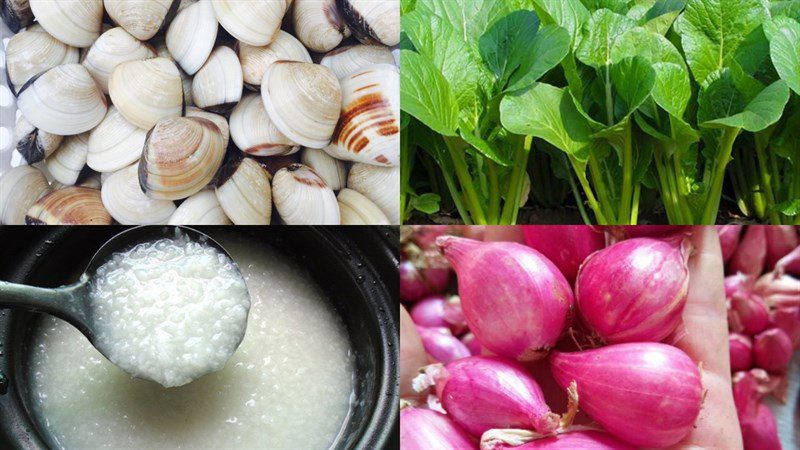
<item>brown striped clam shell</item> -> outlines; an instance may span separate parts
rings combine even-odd
[[[26,224],[31,225],[108,225],[112,224],[112,218],[102,203],[100,190],[83,187],[71,186],[51,192],[34,203],[27,212],[25,219]]]

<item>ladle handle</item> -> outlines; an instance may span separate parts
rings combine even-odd
[[[0,308],[15,307],[37,312],[46,312],[68,321],[80,329],[85,334],[90,331],[89,320],[85,303],[86,289],[86,284],[82,282],[57,288],[43,288],[0,281]]]

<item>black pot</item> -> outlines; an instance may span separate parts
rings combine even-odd
[[[273,228],[247,227],[196,227],[213,237],[228,233],[245,235],[256,245],[269,245],[284,253],[306,268],[340,313],[347,327],[356,358],[356,400],[344,430],[333,447],[351,449],[373,449],[397,447],[399,443],[398,420],[399,321],[398,232],[396,227],[277,227]],[[0,279],[46,287],[54,287],[74,281],[83,270],[93,254],[104,242],[125,228],[116,227],[0,227]],[[47,431],[39,427],[31,406],[27,368],[28,344],[41,314],[0,309],[0,448],[40,449],[48,447]]]

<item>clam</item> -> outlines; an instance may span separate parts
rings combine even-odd
[[[347,174],[347,166],[345,162],[333,158],[322,150],[307,148],[303,150],[301,159],[302,163],[314,170],[326,183],[332,190],[336,191],[340,190],[346,186]]]
[[[162,119],[181,116],[183,108],[183,87],[178,69],[173,62],[168,59],[160,57],[142,61],[131,61],[122,63],[115,67],[109,80],[109,93],[114,104],[126,120],[140,128],[149,129]]]
[[[59,65],[79,62],[79,53],[78,49],[65,44],[45,32],[27,30],[11,37],[7,44],[5,57],[9,83],[9,87],[15,95],[17,90],[25,84],[32,77]]]
[[[45,163],[47,170],[55,180],[66,186],[75,185],[81,172],[86,164],[88,149],[88,132],[83,134],[67,137],[53,155],[46,160]]]
[[[19,139],[15,148],[22,156],[29,165],[43,160],[57,149],[63,140],[63,136],[57,135],[40,130],[28,122],[23,115],[20,115],[17,120],[15,128],[15,134]]]
[[[236,50],[242,67],[244,82],[247,87],[254,90],[259,90],[266,67],[278,60],[297,61],[311,63],[312,59],[304,45],[297,38],[280,29],[272,42],[265,46],[254,46],[237,41]]]
[[[212,51],[217,34],[218,25],[210,2],[206,0],[189,5],[179,12],[168,28],[166,39],[166,44],[172,57],[187,74],[193,75],[201,68]]]
[[[334,50],[325,55],[319,63],[331,69],[339,79],[344,78],[356,71],[372,64],[394,64],[394,59],[389,48],[381,45],[360,45],[345,46]]]
[[[0,6],[0,14],[4,23],[8,26],[11,31],[15,33],[32,22],[34,17],[29,4],[29,0],[2,0],[2,4]]]
[[[30,0],[30,7],[36,19],[48,33],[65,44],[77,47],[88,47],[100,36],[103,12],[103,0],[76,0],[64,1],[42,0]]]
[[[225,154],[222,134],[217,126],[211,120],[195,117],[180,117],[161,121],[148,133],[139,167],[139,180],[141,188],[150,198],[172,200],[186,198],[199,191],[210,182],[221,165]]]
[[[301,164],[293,164],[280,170],[275,174],[272,187],[273,199],[277,210],[283,222],[289,225],[340,225],[339,207],[334,193],[316,173],[308,167]]]
[[[381,209],[365,196],[352,189],[342,189],[337,196],[341,218],[341,225],[391,225],[388,219]]]
[[[355,37],[361,42],[366,44],[379,43],[389,46],[398,45],[400,40],[400,0],[338,0],[341,11]]]
[[[102,122],[96,128],[91,131],[88,141],[88,153],[86,162],[89,167],[99,172],[113,172],[128,166],[137,161],[141,155],[147,131],[136,126],[126,120],[115,106],[111,106]]]
[[[104,93],[108,93],[108,85],[110,74],[115,67],[123,62],[141,60],[156,57],[155,51],[148,45],[143,43],[119,26],[105,32],[96,40],[85,54],[83,64],[98,83]]]
[[[113,219],[103,205],[100,190],[83,187],[71,186],[48,193],[33,204],[27,212],[25,219],[26,224],[31,225],[110,225]]]
[[[295,32],[302,43],[310,50],[321,53],[330,51],[340,44],[350,33],[348,28],[337,8],[336,0],[293,0],[293,23]]]
[[[192,95],[192,77],[187,74],[183,69],[178,66],[178,69],[182,80],[184,103],[185,106],[194,106]],[[175,61],[166,46],[166,42],[162,39],[154,40],[154,48],[158,57],[162,57]]]
[[[178,207],[169,219],[168,224],[171,225],[231,225],[231,221],[225,214],[214,192],[210,190],[203,190],[188,198]]]
[[[150,39],[174,17],[180,4],[180,0],[104,0],[105,9],[110,18],[138,40],[145,41]]]
[[[106,99],[88,71],[79,64],[67,64],[55,67],[28,81],[20,90],[18,95],[17,106],[28,121],[36,127],[47,132],[64,136],[83,133],[93,128],[102,121],[107,109]]]
[[[239,60],[235,52],[230,47],[220,46],[213,50],[205,63],[195,75],[192,84],[192,97],[196,106],[213,112],[222,113],[228,112],[241,99],[243,86],[243,75]]]
[[[230,131],[228,121],[224,116],[214,113],[202,110],[195,107],[187,107],[185,115],[187,117],[198,117],[208,119],[218,126],[223,137],[223,146],[227,149],[230,137]]]
[[[249,158],[235,159],[223,167],[217,183],[216,196],[226,215],[235,225],[270,225],[272,206],[272,196],[270,184],[270,177],[267,171],[256,162]]]
[[[23,165],[6,170],[0,177],[0,223],[8,225],[23,225],[25,221],[25,215],[28,209],[40,198],[50,192],[50,187],[44,174],[37,168],[31,166]]]
[[[392,224],[397,225],[400,221],[399,194],[400,178],[400,167],[382,167],[360,163],[356,163],[351,168],[348,177],[347,187],[360,193],[379,206]]]
[[[267,114],[261,98],[258,94],[250,93],[245,95],[232,112],[230,118],[230,132],[236,146],[244,152],[252,155],[263,156],[290,155],[298,151],[300,147],[280,132]]]
[[[103,204],[114,219],[118,222],[125,225],[142,224],[165,224],[176,210],[176,206],[172,201],[152,199],[144,194],[140,188],[138,177],[138,164],[134,164],[110,175],[102,185],[101,196]]]
[[[225,30],[238,40],[251,45],[262,46],[270,43],[280,28],[284,16],[292,0],[251,0],[247,1],[235,0],[211,0],[216,17],[219,22]]]
[[[355,72],[341,81],[343,99],[341,117],[330,145],[325,150],[334,158],[377,165],[394,166],[399,164],[400,152],[400,113],[399,70],[393,65],[380,64],[372,65]]]
[[[261,94],[268,115],[277,128],[292,141],[304,146],[314,148],[323,148],[329,144],[338,120],[342,102],[342,94],[338,79],[329,69],[321,65],[299,62],[278,61],[268,66],[264,76]]]

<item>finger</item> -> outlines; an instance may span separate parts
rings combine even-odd
[[[427,364],[427,358],[420,337],[414,324],[404,306],[400,305],[400,310],[400,394],[401,398],[409,399],[410,398],[422,399],[426,396],[417,393],[413,390],[411,382],[414,377],[419,373],[419,369]]]

